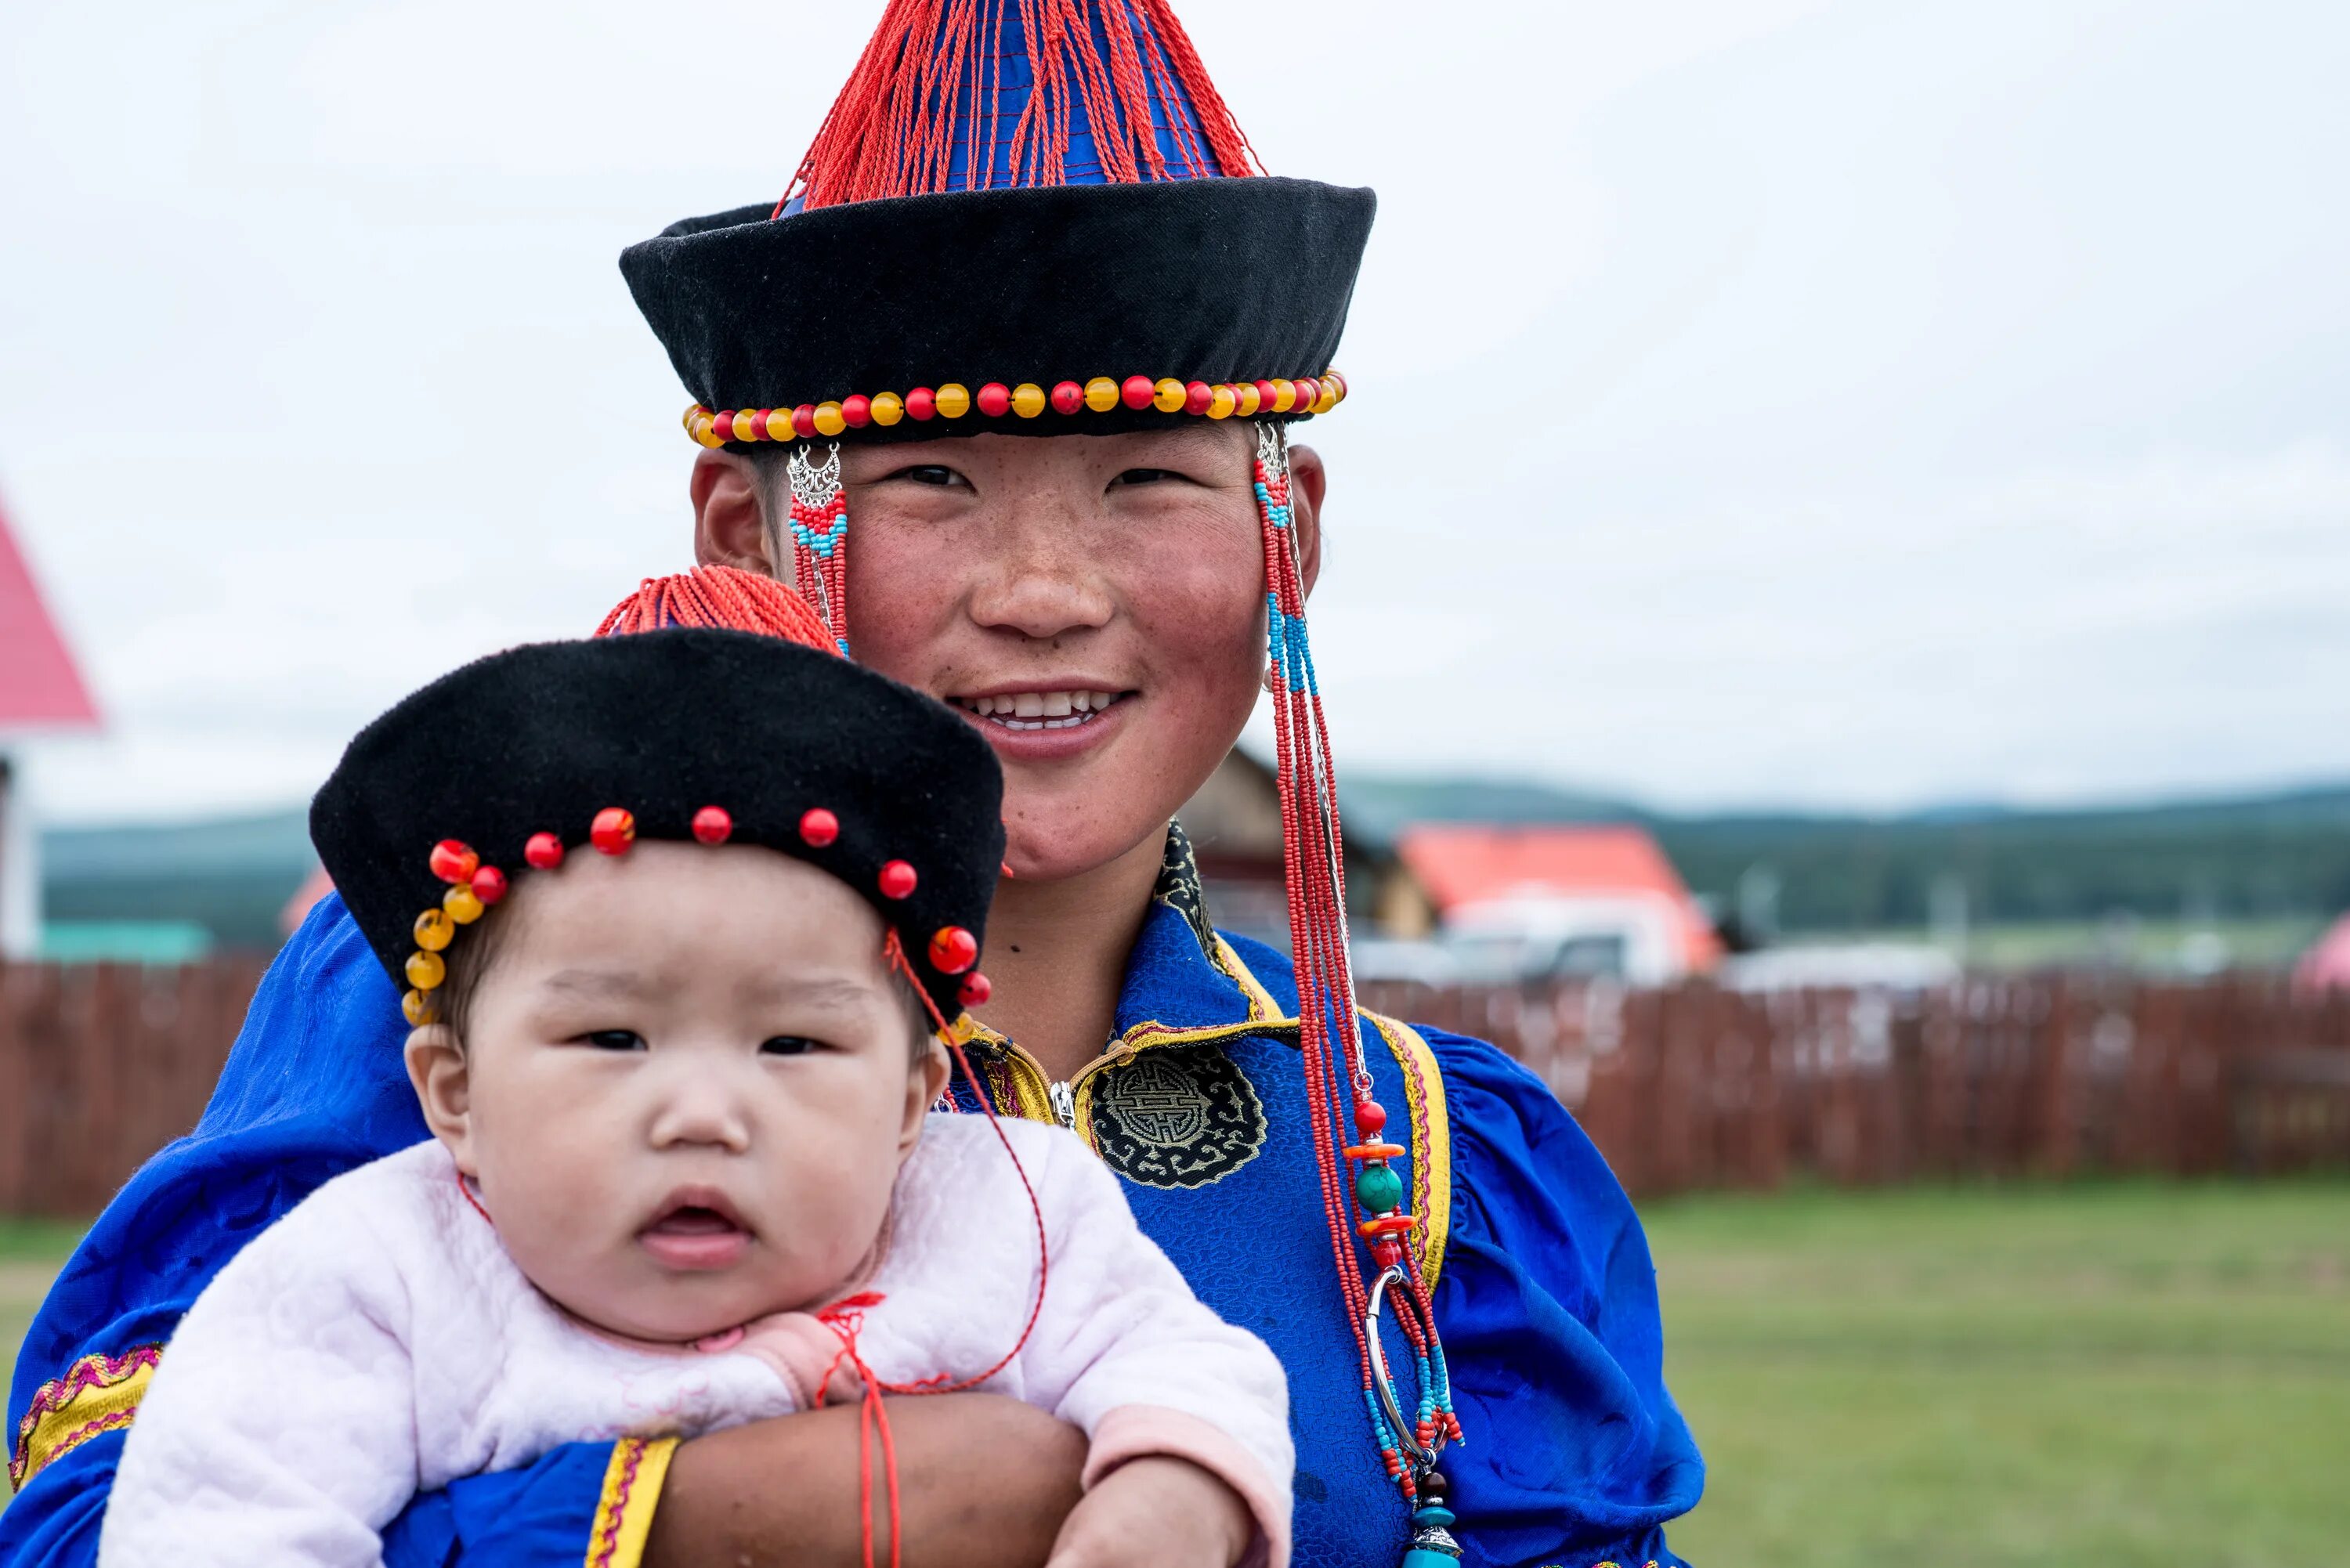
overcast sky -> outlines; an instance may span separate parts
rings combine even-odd
[[[1382,210],[1340,362],[1357,395],[1310,436],[1332,462],[1330,559],[1312,615],[1343,768],[1505,772],[1629,792],[1661,804],[1904,806],[1962,797],[2071,802],[2350,777],[2350,8],[2328,0],[1645,0],[1641,3],[1182,0],[1202,54],[1273,171],[1378,187]],[[881,7],[878,0],[704,6],[467,0],[331,3],[0,6],[0,496],[109,719],[105,738],[44,747],[33,776],[52,819],[172,815],[305,799],[357,726],[410,688],[479,651],[585,630],[640,576],[690,564],[684,394],[617,275],[617,252],[671,220],[776,194]]]

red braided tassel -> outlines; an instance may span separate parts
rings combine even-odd
[[[1372,1099],[1373,1084],[1365,1062],[1348,963],[1343,841],[1327,727],[1303,633],[1304,586],[1295,548],[1284,435],[1278,425],[1262,430],[1255,477],[1263,525],[1263,554],[1270,601],[1278,794],[1284,829],[1285,880],[1299,1005],[1300,1033],[1315,1155],[1336,1272],[1349,1324],[1357,1340],[1363,1390],[1369,1394],[1375,1376],[1367,1326],[1369,1297],[1351,1219],[1351,1179],[1343,1150],[1354,1142],[1348,1124],[1355,1105]],[[1396,1251],[1416,1310],[1395,1314],[1414,1351],[1426,1349],[1422,1323],[1434,1323],[1415,1252],[1405,1245]],[[1388,1448],[1382,1456],[1408,1501],[1416,1493],[1416,1480],[1399,1455]],[[1432,1448],[1424,1430],[1394,1432],[1394,1439],[1417,1438],[1421,1449]],[[1445,1436],[1456,1437],[1447,1411]]]

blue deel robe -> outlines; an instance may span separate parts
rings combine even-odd
[[[1444,1457],[1469,1568],[1676,1565],[1660,1527],[1698,1501],[1703,1463],[1664,1385],[1654,1273],[1639,1221],[1592,1144],[1540,1082],[1484,1043],[1371,1019],[1365,1038],[1414,1210],[1466,1439]],[[1295,1560],[1301,1568],[1396,1568],[1406,1515],[1372,1449],[1352,1337],[1342,1314],[1307,1138],[1290,970],[1276,951],[1209,929],[1178,835],[1170,867],[1131,959],[1110,1054],[1057,1093],[1014,1046],[985,1038],[975,1053],[999,1108],[1071,1121],[1122,1177],[1139,1220],[1216,1311],[1266,1339],[1288,1368],[1298,1457]],[[57,1280],[23,1345],[7,1408],[13,1470],[32,1472],[0,1519],[0,1566],[49,1568],[92,1564],[112,1473],[149,1367],[196,1293],[244,1242],[332,1176],[427,1137],[404,1071],[397,994],[338,898],[317,907],[265,976],[219,1085],[196,1130],[151,1158],[108,1208]],[[626,1486],[626,1445],[583,1444],[417,1499],[386,1533],[388,1564],[577,1565],[608,1539],[607,1564],[631,1568],[657,1494]]]

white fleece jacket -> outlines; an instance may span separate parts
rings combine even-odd
[[[238,1253],[195,1302],[162,1355],[122,1453],[100,1540],[100,1568],[380,1564],[380,1532],[414,1495],[465,1476],[525,1465],[566,1442],[698,1434],[857,1396],[852,1373],[816,1388],[840,1347],[833,1329],[801,1313],[765,1319],[724,1350],[661,1349],[606,1338],[562,1313],[530,1284],[460,1190],[446,1150],[426,1142],[329,1181]],[[1171,1454],[1200,1463],[1235,1488],[1260,1523],[1255,1560],[1280,1568],[1287,1560],[1294,1458],[1282,1368],[1262,1342],[1211,1314],[1134,1220],[1114,1178],[1073,1135],[1032,1122],[1002,1123],[1035,1187],[1046,1223],[1050,1280],[1036,1328],[1019,1355],[984,1385],[1077,1424],[1091,1439],[1085,1484],[1144,1454]],[[984,1118],[934,1114],[896,1184],[887,1251],[864,1289],[883,1298],[864,1311],[858,1350],[884,1384],[974,1376],[1016,1341],[1037,1284],[1035,1225],[1017,1177]]]

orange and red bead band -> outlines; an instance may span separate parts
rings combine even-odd
[[[888,391],[787,408],[712,411],[696,403],[684,415],[684,427],[696,441],[712,449],[732,441],[750,442],[837,437],[850,429],[962,418],[975,410],[984,416],[1036,419],[1049,410],[1064,417],[1120,409],[1191,414],[1215,420],[1263,414],[1326,413],[1346,399],[1347,389],[1344,376],[1333,369],[1317,378],[1215,384],[1134,375],[1122,382],[1103,375],[1082,384],[1066,379],[1047,389],[1032,382],[1012,387],[991,381],[973,392],[959,383],[917,388],[902,396]]]
[[[431,849],[428,865],[435,877],[448,886],[440,902],[420,912],[411,929],[417,947],[402,966],[411,988],[402,996],[403,1017],[418,1028],[439,1020],[441,1011],[434,994],[448,978],[444,955],[461,926],[472,924],[507,895],[508,877],[460,840],[443,839]],[[928,961],[942,976],[962,976],[959,997],[965,1008],[985,1003],[993,990],[985,975],[975,969],[980,947],[974,935],[960,926],[946,926],[934,932],[927,945]],[[628,853],[638,838],[636,816],[623,806],[598,810],[590,826],[589,841],[598,852],[614,857]],[[879,869],[876,887],[885,898],[900,901],[911,896],[920,881],[915,867],[903,859],[890,859]],[[824,848],[837,840],[841,826],[835,813],[819,806],[804,812],[796,827],[800,839],[812,847]],[[697,811],[690,825],[696,842],[713,846],[728,842],[734,826],[727,810],[712,805]],[[561,867],[567,852],[561,837],[543,830],[527,839],[523,857],[532,868],[546,871]]]

